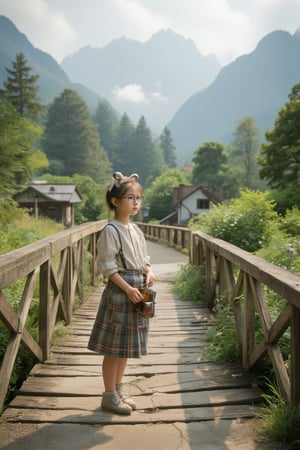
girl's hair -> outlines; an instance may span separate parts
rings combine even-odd
[[[138,175],[134,174],[129,177],[124,176],[119,172],[115,172],[113,175],[115,180],[107,186],[106,197],[106,202],[110,210],[115,210],[116,208],[112,202],[112,198],[120,199],[126,195],[131,186],[137,187],[142,195],[142,187],[138,181]]]

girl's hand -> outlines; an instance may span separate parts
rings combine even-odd
[[[126,293],[130,301],[134,304],[135,304],[142,301],[143,299],[143,297],[141,293],[137,288],[131,286],[130,285],[128,289],[126,289]]]
[[[146,286],[150,287],[153,286],[155,279],[154,273],[152,271],[150,266],[149,269],[146,274]]]

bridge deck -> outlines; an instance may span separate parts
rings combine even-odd
[[[72,324],[68,327],[67,332],[52,349],[51,357],[43,364],[37,364],[23,385],[18,395],[11,403],[3,415],[3,419],[7,422],[50,424],[68,424],[93,425],[169,423],[215,421],[222,419],[251,418],[255,415],[256,404],[260,399],[260,393],[258,389],[253,388],[251,377],[235,365],[218,366],[204,359],[201,355],[201,349],[205,344],[203,337],[210,324],[210,313],[206,308],[179,300],[172,290],[172,278],[177,260],[168,264],[161,258],[161,264],[153,264],[158,273],[157,289],[157,315],[151,322],[149,338],[148,355],[140,359],[130,360],[126,370],[125,381],[127,389],[137,402],[138,408],[131,416],[118,416],[103,412],[99,408],[103,386],[101,374],[101,357],[87,350],[86,346],[98,305],[101,288],[97,289],[75,313]]]

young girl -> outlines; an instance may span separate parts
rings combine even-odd
[[[147,354],[147,342],[149,319],[137,313],[134,305],[142,300],[139,288],[152,286],[154,282],[154,277],[147,254],[146,243],[143,233],[137,226],[130,221],[130,215],[136,215],[141,207],[142,197],[142,189],[137,180],[139,175],[135,174],[125,178],[120,172],[115,172],[114,180],[107,189],[106,201],[110,210],[114,211],[114,218],[103,230],[97,244],[97,265],[99,269],[108,280],[107,284],[103,292],[99,308],[88,344],[88,348],[104,356],[102,366],[102,372],[105,391],[102,396],[101,409],[119,414],[130,414],[136,407],[135,402],[122,392],[121,382],[127,363],[127,358],[137,358]]]

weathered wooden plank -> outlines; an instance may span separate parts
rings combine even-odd
[[[250,377],[244,376],[235,377],[225,374],[212,374],[209,372],[205,375],[202,371],[202,374],[194,373],[185,373],[179,374],[175,373],[169,374],[156,374],[148,378],[129,376],[126,377],[126,382],[130,383],[130,392],[134,395],[138,395],[142,392],[149,395],[155,392],[163,393],[172,392],[184,392],[200,390],[223,389],[238,387],[251,387],[251,381]],[[27,395],[41,393],[45,395],[61,395],[88,396],[92,395],[103,390],[103,380],[101,376],[69,377],[64,377],[58,376],[56,377],[28,377],[21,389],[21,393]]]
[[[225,390],[217,390],[188,393],[160,394],[132,396],[135,400],[137,404],[137,409],[142,410],[151,408],[158,409],[179,408],[229,405],[246,404],[253,404],[260,401],[260,391],[256,389],[251,390],[247,389],[229,389]],[[26,396],[18,395],[11,403],[11,407],[16,408],[47,409],[68,409],[93,411],[98,408],[101,402],[101,395],[86,397],[59,396],[55,397],[43,396]]]
[[[43,410],[10,408],[5,412],[4,416],[7,421],[15,422],[36,423],[70,423],[98,425],[113,424],[128,424],[151,423],[195,422],[202,421],[241,418],[251,418],[255,417],[256,409],[249,405],[232,405],[228,406],[191,408],[168,409],[156,410],[150,407],[148,411],[135,411],[131,416],[119,416],[111,414],[107,412],[102,412],[100,408],[92,412],[83,410]]]
[[[153,374],[184,373],[184,372],[193,373],[196,371],[199,375],[208,373],[213,374],[219,374],[238,373],[238,369],[233,366],[218,366],[208,363],[199,363],[201,364],[177,365],[145,365],[141,367],[138,365],[131,365],[127,366],[125,374],[125,383],[127,375],[142,375],[146,377],[152,376]],[[97,376],[101,375],[102,369],[99,363],[97,365],[91,366],[81,366],[45,364],[39,364],[35,365],[31,372],[31,375],[36,377],[51,376],[64,376],[68,377],[75,376]]]
[[[187,354],[183,353],[180,355],[166,354],[156,355],[148,355],[141,358],[137,360],[131,359],[128,361],[128,365],[134,365],[138,363],[140,366],[152,364],[156,365],[163,364],[189,364],[198,363],[203,360],[200,354],[194,353]],[[68,364],[85,366],[83,365],[96,365],[100,360],[100,356],[92,352],[90,354],[76,355],[52,354],[47,362],[49,364],[60,364],[64,365]]]

